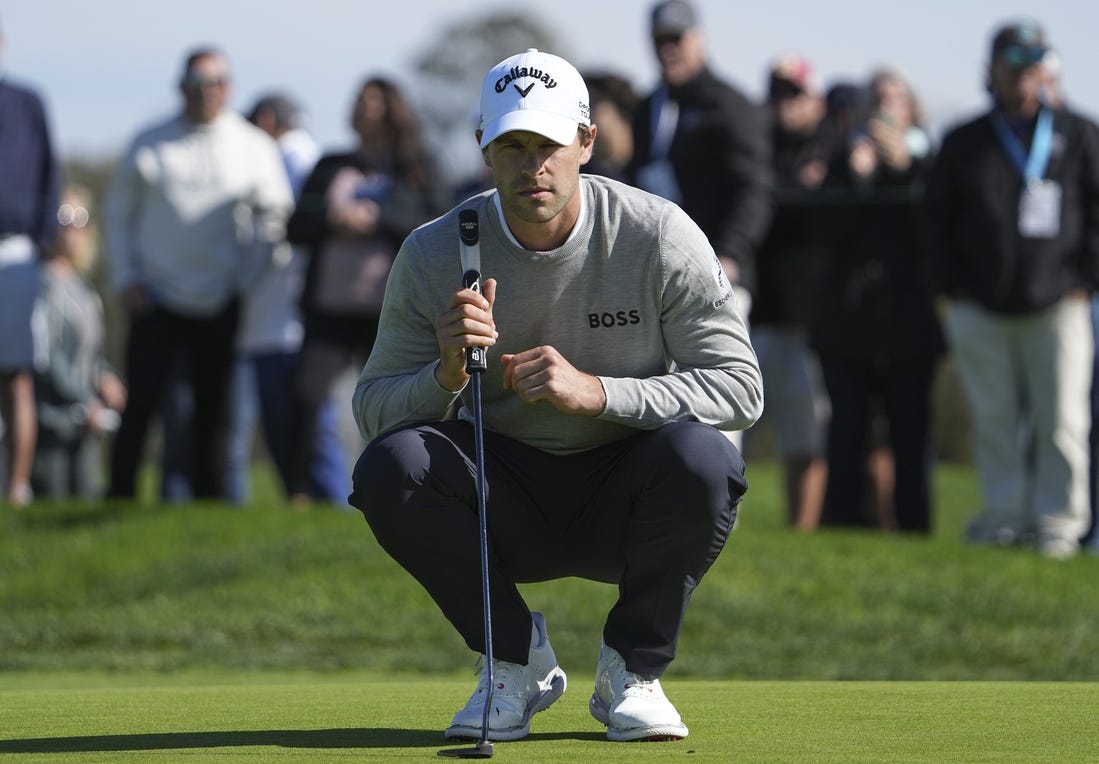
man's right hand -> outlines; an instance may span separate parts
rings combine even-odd
[[[452,296],[448,310],[436,320],[436,337],[440,353],[440,363],[435,371],[435,378],[439,385],[445,389],[454,392],[461,390],[470,378],[465,369],[466,354],[465,349],[471,347],[490,347],[495,344],[497,335],[492,314],[492,306],[495,300],[496,280],[489,278],[482,283],[482,295],[465,287]]]

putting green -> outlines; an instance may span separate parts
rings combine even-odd
[[[496,760],[523,762],[595,761],[848,762],[1095,762],[1099,746],[1099,684],[1028,682],[761,682],[667,680],[664,687],[691,729],[691,737],[675,743],[611,744],[586,709],[591,676],[570,676],[570,688],[556,705],[535,717],[528,739],[495,745]],[[321,761],[360,757],[378,761],[437,760],[437,751],[450,746],[440,732],[473,687],[472,676],[434,680],[372,675],[192,674],[180,676],[7,675],[0,678],[0,761]]]

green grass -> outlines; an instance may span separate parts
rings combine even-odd
[[[692,734],[682,742],[654,744],[610,743],[586,709],[591,676],[573,676],[567,693],[554,707],[534,718],[531,735],[522,741],[496,744],[496,760],[522,762],[603,761],[886,762],[1094,762],[1095,721],[1099,698],[1096,686],[1080,683],[725,682],[680,680],[669,684],[669,691],[683,712]],[[321,761],[364,757],[375,761],[435,760],[438,749],[458,746],[444,742],[440,728],[470,691],[469,681],[346,675],[339,680],[265,683],[251,674],[216,683],[173,679],[154,685],[0,690],[0,759],[7,761]]]
[[[416,583],[381,551],[358,513],[327,508],[295,513],[278,501],[269,474],[259,471],[256,506],[241,511],[217,504],[164,508],[148,504],[37,505],[21,513],[0,505],[0,761],[316,761],[350,757],[377,760],[429,759],[445,744],[439,731],[473,687],[473,657]],[[610,744],[585,708],[603,620],[616,595],[613,587],[572,579],[522,587],[532,607],[546,612],[555,649],[570,678],[570,690],[553,709],[537,717],[529,740],[496,746],[498,760],[532,762],[586,758],[603,761],[1022,762],[1094,761],[1099,703],[1099,557],[1056,563],[1024,551],[969,548],[958,540],[967,515],[979,503],[972,471],[947,464],[936,469],[936,533],[925,539],[852,531],[793,534],[781,521],[778,471],[772,463],[751,465],[751,490],[730,543],[694,596],[675,661],[663,682],[693,731],[688,739],[671,745]]]
[[[0,678],[14,672],[232,670],[364,670],[435,675],[471,665],[472,656],[418,585],[381,551],[358,512],[322,509],[294,513],[275,499],[262,499],[252,509],[236,510],[217,504],[167,508],[148,505],[37,506],[22,512],[0,507]],[[737,529],[692,601],[672,674],[686,678],[831,680],[1099,680],[1099,559],[1087,556],[1056,563],[1024,551],[969,548],[958,539],[967,514],[978,503],[971,471],[947,465],[936,470],[937,530],[931,538],[907,538],[853,530],[795,534],[782,524],[776,467],[765,462],[750,469],[751,486]],[[617,595],[611,586],[571,579],[522,587],[532,607],[546,611],[552,639],[563,665],[589,671],[594,662],[604,617]]]

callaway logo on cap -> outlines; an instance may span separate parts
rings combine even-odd
[[[590,125],[589,97],[585,83],[576,69],[564,59],[532,48],[523,53],[507,58],[492,69],[483,81],[480,103],[481,148],[485,147],[498,136],[510,131],[527,131],[536,133],[562,145],[572,144],[579,124]]]

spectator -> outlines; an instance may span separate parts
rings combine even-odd
[[[374,343],[382,294],[389,269],[403,238],[419,225],[439,214],[448,192],[436,184],[435,165],[421,137],[419,121],[401,89],[387,78],[371,77],[359,87],[351,116],[351,125],[360,142],[354,151],[323,156],[305,183],[300,200],[288,225],[289,240],[307,249],[308,259],[303,296],[304,339],[294,385],[294,442],[298,446],[290,458],[290,499],[300,506],[308,503],[310,494],[309,465],[314,458],[315,426],[318,410],[331,395],[336,380],[358,355],[365,359]]]
[[[868,115],[866,87],[843,79],[829,86],[825,94],[826,111],[823,129],[830,134],[830,139],[845,145],[855,128],[863,122]]]
[[[295,451],[292,432],[293,384],[303,333],[299,304],[304,274],[304,254],[284,241],[275,251],[275,255],[245,295],[233,374],[225,484],[226,498],[236,503],[245,503],[250,496],[249,479],[257,418],[262,421],[265,446],[284,486],[289,492],[291,454]],[[300,108],[291,98],[278,92],[259,97],[247,118],[278,141],[292,191],[297,195],[320,155],[317,144],[301,124]],[[337,412],[331,399],[319,408],[313,461],[310,467],[310,496],[321,501],[344,504],[350,489],[350,468],[339,439]]]
[[[706,63],[705,35],[693,6],[684,0],[667,0],[653,7],[651,23],[652,43],[661,71],[661,85],[638,105],[634,122],[634,155],[628,170],[636,185],[678,203],[706,233],[737,292],[741,310],[747,313],[754,284],[755,251],[767,232],[771,219],[770,190],[772,181],[765,114],[737,89],[716,77]]]
[[[920,233],[919,208],[931,153],[918,99],[906,79],[898,72],[885,70],[875,73],[868,88],[871,114],[850,137],[832,168],[826,185],[838,196],[829,211],[831,253],[820,291],[822,298],[813,338],[821,359],[832,410],[828,439],[828,481],[823,521],[829,525],[870,525],[926,534],[931,528],[930,444],[930,403],[936,360],[945,349],[933,306],[928,263],[918,244]],[[888,445],[894,463],[890,515],[867,522],[863,508],[874,495],[867,488],[867,456],[874,446],[875,414],[880,415],[881,441]]]
[[[355,470],[352,504],[362,510],[383,547],[424,586],[473,651],[484,649],[477,507],[464,347],[488,348],[488,370],[483,376],[483,411],[495,680],[488,738],[513,741],[528,734],[531,714],[549,707],[566,688],[541,614],[530,612],[515,583],[577,576],[618,585],[619,599],[606,619],[589,709],[614,740],[683,738],[689,733],[658,681],[675,656],[677,638],[690,595],[723,546],[745,488],[741,456],[717,428],[745,428],[757,418],[763,403],[759,369],[729,284],[704,233],[677,206],[624,184],[581,172],[598,132],[590,123],[587,89],[577,70],[561,58],[532,49],[498,63],[484,78],[478,140],[497,187],[467,201],[406,239],[391,276],[377,342],[355,391],[354,408],[363,436],[370,441]],[[479,214],[483,295],[460,287],[461,269],[456,247],[460,209]],[[445,732],[449,738],[480,738],[486,693],[481,683]],[[448,415],[460,403],[459,419]]]
[[[1090,462],[1089,475],[1090,529],[1082,541],[1087,544],[1093,554],[1099,554],[1099,351],[1093,355],[1091,390],[1091,417],[1089,443],[1089,458]],[[1052,49],[1046,53],[1041,62],[1045,79],[1042,92],[1040,96],[1049,107],[1056,108],[1064,108],[1064,94],[1060,79],[1061,71],[1060,56]],[[1089,300],[1093,342],[1099,338],[1099,294],[1093,291]]]
[[[895,485],[894,455],[888,444],[887,426],[880,402],[874,399],[871,403],[870,426],[868,436],[869,452],[866,458],[867,477],[869,481],[865,511],[861,513],[865,525],[891,530],[896,526],[893,500]],[[828,135],[829,143],[842,149],[846,148],[851,136],[870,114],[866,86],[842,80],[831,84],[826,93],[826,113],[822,131]],[[845,193],[842,188],[832,191],[842,197]]]
[[[627,171],[635,185],[679,204],[707,235],[732,285],[740,314],[747,321],[755,288],[755,252],[770,227],[772,177],[765,113],[738,90],[715,76],[707,64],[704,32],[694,7],[685,0],[667,0],[652,7],[651,40],[661,72],[661,84],[638,106],[634,121],[634,155]],[[729,433],[739,445],[741,432]]]
[[[183,101],[182,113],[137,134],[119,165],[107,199],[105,224],[112,265],[112,281],[131,317],[126,356],[126,378],[131,392],[112,451],[110,496],[132,497],[148,426],[179,358],[185,358],[193,392],[194,418],[190,433],[190,465],[195,498],[220,498],[224,450],[224,420],[241,293],[262,271],[282,237],[292,198],[277,146],[271,138],[227,108],[231,87],[229,61],[219,49],[199,48],[187,56],[179,86]]]
[[[1094,554],[1099,554],[1099,481],[1099,351],[1093,356],[1093,364],[1091,390],[1091,419],[1089,443],[1090,468],[1089,473],[1089,499],[1091,507],[1090,526],[1089,530],[1082,540]],[[1051,48],[1042,59],[1042,66],[1045,76],[1044,86],[1040,96],[1049,107],[1064,108],[1064,95],[1061,80],[1061,61],[1058,53]],[[1093,340],[1099,339],[1099,294],[1093,291],[1089,300]]]
[[[45,111],[39,96],[31,90],[8,79],[0,68],[0,114],[3,118],[3,128],[0,132],[0,311],[0,408],[6,454],[4,470],[7,480],[3,498],[16,507],[26,506],[32,499],[30,483],[37,434],[33,371],[37,355],[32,335],[32,315],[40,278],[38,256],[49,248],[56,234],[59,173],[51,143]],[[0,33],[0,54],[5,41]]]
[[[1089,497],[1090,509],[1089,530],[1082,540],[1093,554],[1099,554],[1099,352],[1095,352],[1093,356],[1090,402],[1091,415],[1089,441]],[[1064,94],[1060,80],[1061,64],[1059,55],[1053,50],[1049,50],[1042,60],[1042,67],[1045,75],[1044,90],[1041,97],[1048,106],[1055,108],[1064,108]],[[1093,343],[1099,338],[1099,293],[1092,291],[1089,301]]]
[[[320,149],[311,134],[304,128],[301,107],[292,97],[280,92],[272,92],[259,97],[247,115],[248,120],[276,140],[279,146],[295,200],[300,196],[305,181],[320,157]]]
[[[93,499],[101,496],[103,465],[101,446],[104,434],[114,431],[126,402],[126,389],[104,357],[105,327],[102,300],[86,281],[96,262],[96,229],[91,214],[91,196],[85,188],[71,184],[65,190],[56,216],[61,230],[46,260],[39,308],[44,345],[48,348],[47,362],[36,371],[35,382],[39,432],[33,470],[33,489],[37,495],[51,498],[74,497]]]
[[[1042,63],[1050,48],[1044,30],[1032,20],[1007,23],[994,33],[988,68],[988,87],[994,103],[988,112],[950,131],[944,139],[928,189],[929,246],[937,264],[938,285],[947,301],[945,327],[973,416],[977,464],[984,506],[965,532],[969,542],[992,544],[1034,543],[1041,554],[1058,559],[1075,556],[1088,523],[1088,458],[1089,392],[1094,348],[1087,295],[1099,278],[1099,128],[1071,110],[1049,106],[1041,101],[1047,74]]]
[[[771,116],[772,159],[774,171],[774,218],[759,251],[757,295],[751,310],[752,339],[760,362],[768,405],[760,424],[770,424],[783,465],[787,522],[804,531],[818,526],[826,482],[824,442],[829,406],[816,353],[810,349],[808,337],[825,253],[819,232],[819,189],[825,177],[832,148],[823,129],[825,105],[811,62],[797,54],[789,53],[779,56],[769,68],[767,106]],[[758,424],[747,436],[750,444],[761,430]]]
[[[637,97],[630,82],[619,75],[607,72],[598,72],[584,75],[591,101],[591,119],[599,126],[600,140],[593,145],[592,159],[583,167],[586,173],[600,175],[627,182],[626,168],[633,155],[632,121],[636,110]]]

